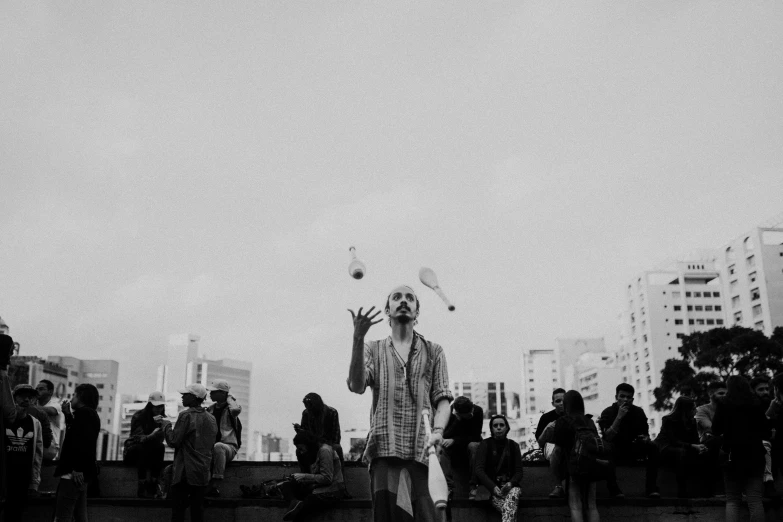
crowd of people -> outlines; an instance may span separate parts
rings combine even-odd
[[[645,468],[645,495],[651,498],[660,497],[657,481],[660,466],[675,470],[678,497],[714,495],[717,476],[722,472],[726,497],[726,520],[737,521],[743,492],[747,498],[751,522],[764,520],[762,497],[777,497],[773,482],[783,463],[783,373],[772,378],[731,376],[725,381],[708,384],[709,403],[700,405],[688,394],[678,397],[653,441],[650,436],[648,421],[643,409],[633,404],[635,389],[628,383],[617,384],[614,402],[596,419],[586,413],[583,397],[575,390],[554,389],[552,396],[553,409],[542,415],[534,434],[550,467],[555,486],[549,497],[567,499],[572,520],[597,522],[596,483],[604,480],[612,497],[623,498],[616,472],[618,464],[641,462]],[[490,502],[506,522],[516,520],[523,479],[523,460],[519,444],[508,437],[511,425],[504,415],[489,416],[489,437],[481,437],[485,412],[467,397],[451,395],[444,349],[413,330],[421,311],[414,289],[402,284],[387,296],[385,310],[392,332],[386,339],[364,342],[368,329],[382,321],[381,311],[351,312],[354,330],[347,386],[354,393],[372,392],[371,422],[362,459],[368,465],[374,521],[434,521],[439,519],[428,486],[428,453],[435,449],[447,483],[447,515],[455,490],[454,469],[468,469],[470,499],[477,499],[480,485],[489,492]],[[91,384],[78,384],[70,401],[55,399],[51,381],[11,388],[7,372],[14,343],[9,336],[0,334],[1,428],[5,438],[5,451],[0,451],[0,493],[6,522],[22,521],[27,499],[37,494],[43,465],[48,461],[59,478],[53,520],[87,521],[87,489],[97,481],[96,444],[101,425],[97,414],[98,390]],[[195,382],[179,390],[183,407],[174,424],[166,417],[164,395],[153,391],[144,408],[132,415],[130,435],[123,448],[124,461],[137,468],[138,497],[170,499],[173,521],[184,521],[187,509],[193,522],[204,521],[204,498],[220,496],[226,467],[236,456],[242,444],[241,407],[231,394],[229,382],[217,379],[208,388]],[[294,520],[350,497],[345,484],[339,413],[316,393],[307,393],[300,422],[294,424],[296,454],[300,469],[279,484],[282,496],[290,502],[283,519]],[[174,449],[174,462],[164,468],[165,444]],[[202,405],[209,395],[211,406]]]

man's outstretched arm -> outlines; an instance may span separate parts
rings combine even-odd
[[[370,315],[374,309],[373,305],[363,316],[361,307],[356,314],[351,310],[349,310],[353,319],[354,329],[351,361],[349,371],[348,384],[349,388],[352,392],[360,394],[364,393],[367,383],[367,379],[364,354],[365,348],[364,339],[367,332],[372,325],[379,323],[384,319],[373,321],[381,312],[377,311],[372,315]]]

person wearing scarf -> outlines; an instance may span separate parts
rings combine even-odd
[[[510,427],[505,415],[493,415],[489,422],[491,437],[482,440],[477,453],[475,474],[477,480],[491,492],[491,504],[502,514],[502,522],[512,522],[516,521],[519,497],[521,493],[520,485],[523,475],[522,458],[519,445],[514,441],[507,438]]]

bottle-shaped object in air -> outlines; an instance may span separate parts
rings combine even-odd
[[[355,247],[351,246],[349,250],[352,256],[348,271],[352,278],[359,280],[363,278],[366,270],[365,265],[362,261],[357,258],[355,250]]]

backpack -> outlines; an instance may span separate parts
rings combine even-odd
[[[592,420],[588,424],[572,426],[575,430],[574,443],[569,458],[569,474],[575,478],[581,478],[593,481],[602,480],[608,477],[611,445],[598,435]]]

